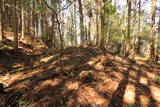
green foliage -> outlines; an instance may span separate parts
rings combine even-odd
[[[93,72],[91,71],[82,71],[82,73],[84,76],[91,77],[93,74]]]
[[[105,13],[108,15],[114,14],[116,12],[116,8],[111,2],[111,1],[107,2],[106,1],[105,8]]]
[[[160,77],[158,76],[154,79],[158,82],[160,82]]]
[[[22,106],[26,104],[28,102],[24,101],[19,101],[19,103],[18,104]]]
[[[45,9],[44,5],[38,4],[37,4],[35,9],[35,13],[40,13]]]
[[[133,103],[134,104],[128,104],[128,107],[135,107],[137,106]]]
[[[32,1],[33,0],[25,0],[25,1],[28,6],[31,5]]]
[[[107,14],[106,17],[106,21],[105,30],[106,34],[105,32],[106,36],[106,38],[110,40],[108,41],[114,42],[115,40],[115,42],[123,40],[123,36],[124,36],[126,32],[126,28],[123,27],[123,23],[124,23],[123,17],[121,18],[119,14],[115,12],[115,13],[108,16]]]
[[[61,106],[62,105],[64,105],[64,103],[62,99],[60,101]]]

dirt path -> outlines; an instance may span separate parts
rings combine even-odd
[[[30,53],[26,54],[21,50],[18,55],[16,51],[16,53],[19,57],[8,55],[8,57],[6,51],[3,58],[0,62],[0,66],[1,72],[0,80],[5,86],[5,90],[8,104],[14,106],[22,105],[26,106],[37,107],[56,107],[60,106],[83,107],[143,107],[151,106],[149,107],[156,107],[160,106],[160,66],[157,64],[153,64],[146,61],[134,61],[129,59],[125,59],[117,56],[114,56],[110,54],[104,55],[101,50],[95,47],[80,48],[76,48],[72,47],[64,50],[62,59],[64,72],[61,72],[59,67],[58,54],[50,55],[43,53],[36,54]]]

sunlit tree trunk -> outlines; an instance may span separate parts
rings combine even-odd
[[[71,34],[71,45],[74,46],[74,40],[75,42],[74,37],[77,35],[74,35],[74,8],[72,8],[70,9],[71,17],[71,24],[70,28]]]
[[[141,44],[141,34],[140,36],[141,28],[141,0],[139,2],[139,12],[138,10],[139,14],[139,15],[138,19],[139,17],[138,24],[138,41],[137,50],[137,54],[140,54]]]
[[[84,37],[85,36],[84,31],[84,27],[83,14],[82,4],[81,0],[78,0],[79,7],[80,19],[80,29],[81,41],[81,45],[84,45],[85,42]]]
[[[130,38],[131,33],[130,35],[131,29],[131,24],[130,26],[131,20],[131,0],[127,0],[128,10],[128,17],[127,21],[128,19],[127,23],[128,21],[127,28],[127,44],[126,53],[126,57],[128,57],[130,53],[131,47],[131,39],[130,41],[131,37]]]
[[[21,39],[23,39],[24,38],[25,26],[24,13],[24,5],[25,3],[24,2],[26,1],[22,0],[21,1],[21,24],[22,22],[21,27]]]
[[[105,11],[104,13],[105,5],[105,1],[102,0],[101,7],[101,12],[100,16],[101,24],[100,29],[101,27],[101,32],[100,37],[101,35],[100,47],[103,48],[104,48],[105,44],[104,41],[105,43],[105,35],[104,31],[105,27]]]
[[[159,60],[160,52],[160,15],[159,18],[159,22],[158,35],[157,45],[156,58],[157,62]]]
[[[96,45],[99,45],[99,5],[97,0],[95,0],[96,4],[96,9],[97,7],[96,12]]]
[[[75,1],[74,8],[74,26],[75,32],[74,30],[75,38],[75,43],[77,46],[77,24],[76,15],[77,17],[76,12],[76,3]]]
[[[156,3],[157,1],[156,0],[152,0],[152,17],[151,22],[152,20],[151,24],[151,28],[150,41],[150,59],[152,59],[152,61],[155,57],[155,30],[156,30],[155,26],[155,22],[156,10]]]

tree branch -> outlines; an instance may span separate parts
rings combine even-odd
[[[46,6],[50,9],[56,14],[60,13],[60,12],[65,10],[69,8],[76,0],[74,0],[68,5],[57,12],[50,6],[49,5],[45,0],[42,0]]]

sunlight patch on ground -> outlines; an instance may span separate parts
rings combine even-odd
[[[135,86],[134,86],[130,84],[128,84],[126,89],[125,92],[123,100],[124,102],[130,104],[134,104],[135,102]]]
[[[134,71],[138,71],[139,70],[139,66],[137,65],[132,65],[132,69],[134,69]]]
[[[110,81],[109,83],[109,81],[106,83],[99,82],[97,83],[95,88],[100,92],[103,93],[107,93],[111,94],[114,93],[114,92],[117,88],[119,83],[116,81]]]
[[[137,79],[136,80],[137,74],[138,73],[134,71],[130,71],[129,74],[129,78],[130,76],[129,81],[129,82],[136,83]]]
[[[140,103],[141,107],[148,107],[149,103],[149,100],[146,96],[142,95],[140,97],[139,95]]]
[[[86,63],[90,65],[90,66],[94,64],[96,62],[92,60]]]
[[[153,79],[157,78],[156,77],[156,74],[151,72],[146,72],[148,78]]]
[[[45,63],[52,59],[54,56],[51,56],[43,58],[39,61],[41,62],[44,62]]]
[[[82,89],[78,91],[77,95],[78,93],[78,98],[77,99],[79,103],[84,104],[92,104],[90,105],[94,107],[98,106],[100,106],[104,105],[102,106],[107,107],[108,103],[108,100],[107,100],[101,96],[91,87],[87,86],[88,87],[82,87]]]
[[[70,90],[74,90],[78,89],[80,83],[77,81],[71,81],[67,82],[65,86]]]
[[[104,68],[104,67],[101,62],[97,63],[95,66],[96,70],[103,70]]]
[[[48,80],[44,82],[39,86],[43,89],[44,87],[49,85],[55,87],[53,86],[59,85],[62,81],[62,79],[56,78],[52,80]]]
[[[91,60],[86,63],[90,65],[90,66],[96,63],[97,62],[101,61],[100,60],[99,56],[95,58],[91,58]]]
[[[121,57],[117,56],[115,56],[116,61],[121,62],[123,59]]]
[[[5,86],[8,86],[18,80],[24,79],[22,78],[24,77],[23,73],[18,73],[20,74],[14,74],[12,75],[8,74],[4,76],[0,79]]]
[[[144,85],[148,85],[148,81],[147,78],[143,77],[140,77],[139,83]]]
[[[121,73],[117,72],[113,72],[112,74],[114,75],[116,80],[121,81],[123,78],[124,77]]]
[[[69,71],[73,69],[74,67],[74,65],[67,65],[69,66],[64,66],[63,69],[66,69],[64,70]]]
[[[155,101],[156,100],[159,104],[160,102],[160,88],[155,86],[150,86],[151,94]]]

